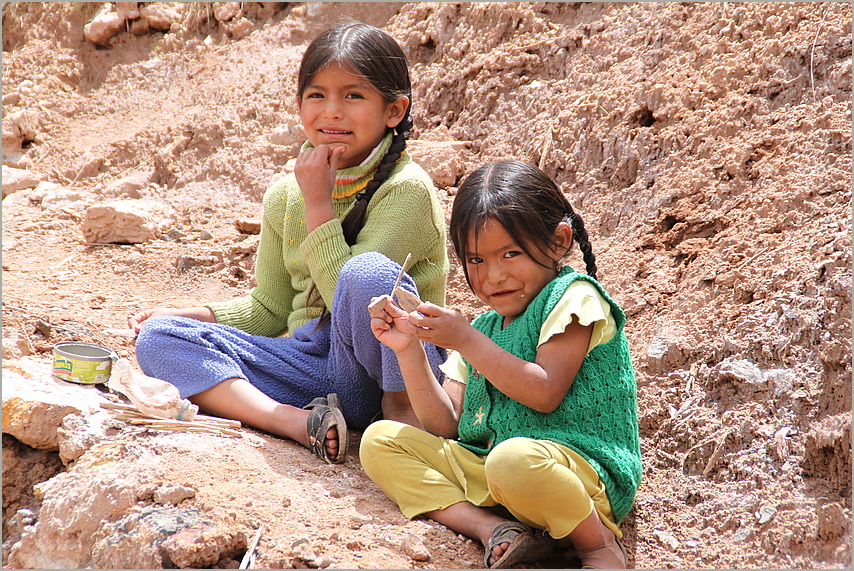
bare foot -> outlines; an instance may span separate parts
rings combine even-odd
[[[328,455],[331,459],[336,460],[338,459],[339,442],[338,441],[338,432],[337,427],[332,427],[328,429],[326,437],[325,446]]]
[[[497,545],[493,547],[492,554],[489,560],[489,565],[491,566],[501,558],[504,554],[508,548],[510,544],[508,542],[504,542]]]

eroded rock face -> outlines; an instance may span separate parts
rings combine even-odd
[[[64,465],[55,451],[35,449],[22,443],[10,435],[2,434],[2,487],[3,509],[3,560],[5,561],[8,555],[7,551],[19,540],[24,529],[35,522],[35,517],[41,502],[33,496],[33,486],[51,478],[63,470]]]

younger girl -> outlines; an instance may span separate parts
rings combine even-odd
[[[632,507],[641,476],[635,378],[624,331],[625,315],[595,279],[596,265],[584,224],[554,183],[541,170],[518,161],[491,163],[475,171],[459,188],[450,221],[451,239],[472,291],[493,309],[468,323],[460,313],[425,301],[409,314],[387,301],[384,315],[370,321],[375,336],[397,354],[415,414],[425,430],[386,420],[369,426],[362,437],[361,458],[365,471],[411,519],[421,514],[484,543],[486,568],[504,568],[546,555],[559,539],[571,543],[586,568],[626,568],[618,525]],[[442,367],[448,377],[443,387],[432,373],[422,340],[455,351]],[[587,276],[561,264],[576,240],[587,265]]]
[[[297,104],[308,140],[297,159],[294,174],[267,190],[255,271],[257,286],[244,298],[185,309],[161,308],[142,312],[129,320],[137,332],[136,357],[145,374],[171,382],[205,412],[237,420],[306,445],[326,461],[344,463],[347,444],[346,423],[362,429],[381,411],[385,417],[415,423],[395,355],[371,335],[366,307],[371,297],[391,292],[402,262],[410,252],[414,261],[400,285],[439,305],[444,302],[448,266],[444,217],[429,176],[406,153],[406,138],[412,123],[410,115],[411,84],[405,55],[397,43],[383,31],[362,23],[348,23],[325,31],[310,44],[303,57],[298,76]],[[444,349],[424,348],[435,371],[446,356]]]

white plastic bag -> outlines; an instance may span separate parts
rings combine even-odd
[[[193,420],[198,412],[198,406],[186,399],[181,399],[177,387],[165,381],[148,376],[133,369],[129,360],[125,358],[120,358],[113,364],[110,377],[107,384],[109,388],[123,394],[144,414],[161,418],[189,421]]]

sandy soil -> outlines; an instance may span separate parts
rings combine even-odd
[[[491,159],[520,158],[539,164],[557,180],[588,224],[603,283],[630,316],[627,328],[638,378],[645,475],[635,508],[623,526],[637,568],[838,568],[851,564],[851,5],[846,3],[463,3],[242,3],[253,30],[243,37],[234,20],[217,22],[211,10],[188,9],[171,32],[121,30],[104,46],[93,46],[82,33],[98,7],[87,3],[3,3],[3,162],[60,186],[21,190],[2,200],[3,357],[48,356],[56,341],[98,342],[133,358],[133,341],[104,335],[104,328],[125,327],[127,316],[151,306],[185,306],[242,295],[252,286],[253,238],[238,231],[234,222],[259,219],[262,192],[294,156],[301,139],[293,93],[299,57],[310,38],[339,19],[356,18],[386,28],[408,52],[414,80],[415,141],[452,141],[438,194],[449,212],[459,177]],[[80,234],[86,206],[118,198],[152,198],[175,207],[179,220],[162,238],[139,244],[90,244]],[[454,552],[419,567],[477,567],[478,547],[457,539]],[[472,317],[480,311],[457,269],[449,279],[449,303]],[[394,506],[375,489],[365,489],[361,511],[393,514]],[[388,566],[380,551],[365,550],[357,565],[367,568]],[[446,530],[435,530],[434,552],[455,538]],[[228,488],[230,475],[206,474]],[[17,506],[4,503],[4,523]],[[241,501],[225,492],[219,501]]]

